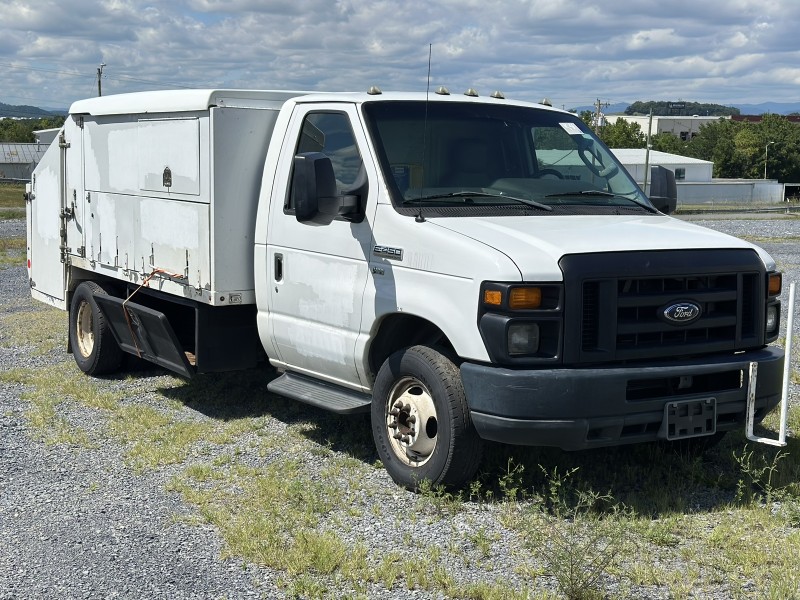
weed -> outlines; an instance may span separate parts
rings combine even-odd
[[[549,471],[540,466],[546,477],[545,513],[534,514],[532,521],[534,535],[527,542],[530,548],[539,552],[563,595],[570,600],[584,600],[602,597],[600,582],[625,547],[629,537],[625,520],[619,517],[624,514],[624,507],[614,503],[612,497],[587,490],[577,490],[570,481],[578,469],[569,470],[561,475],[556,467]]]
[[[388,589],[392,589],[401,576],[402,570],[402,554],[395,552],[386,555],[382,558],[375,570],[374,576],[376,581],[382,583]]]
[[[492,536],[488,535],[485,527],[481,527],[476,531],[468,536],[469,541],[475,546],[483,558],[488,558],[490,554],[493,541]]]
[[[440,485],[434,485],[428,479],[420,481],[417,490],[419,497],[425,501],[440,514],[455,514],[463,509],[463,499],[459,493],[453,492]]]
[[[742,476],[737,485],[736,498],[741,502],[750,503],[754,498],[754,491],[768,504],[783,496],[785,491],[785,487],[777,487],[774,483],[780,461],[787,457],[787,453],[778,450],[770,461],[764,454],[758,454],[745,445],[740,454],[733,452],[733,458],[739,466]]]
[[[283,582],[290,597],[298,598],[319,599],[326,597],[327,587],[322,581],[308,574],[301,574],[301,575],[283,579]]]
[[[515,463],[513,457],[509,457],[506,470],[498,479],[498,485],[504,499],[512,502],[525,497],[525,489],[523,481],[523,476],[525,468],[523,464]]]

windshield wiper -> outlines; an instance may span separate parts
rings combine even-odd
[[[600,190],[576,190],[576,191],[547,194],[545,197],[560,197],[583,196],[593,196],[616,197],[625,197],[623,196],[619,196],[616,194]]]
[[[632,203],[653,213],[657,213],[659,211],[652,207],[637,201],[627,196],[599,190],[581,190],[579,191],[555,193],[546,195],[545,198],[562,197],[588,196],[597,197],[604,197],[624,199]]]
[[[419,198],[407,199],[403,201],[404,205],[417,203],[430,200],[451,198],[468,197],[482,197],[506,200],[523,204],[547,211],[554,210],[551,206],[531,200],[521,198],[507,195],[500,193],[493,193],[463,190],[461,191],[423,196]]]

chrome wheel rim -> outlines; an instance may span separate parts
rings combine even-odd
[[[94,348],[93,316],[91,306],[86,302],[81,302],[78,309],[76,317],[76,333],[77,349],[84,358],[88,358],[91,354]]]
[[[420,467],[429,461],[435,449],[438,437],[438,419],[432,396],[426,386],[415,378],[409,376],[398,380],[390,391],[386,407],[386,425],[391,448],[397,458],[407,466]]]

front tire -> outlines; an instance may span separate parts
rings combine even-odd
[[[100,375],[114,372],[119,369],[123,355],[109,327],[104,313],[94,299],[95,294],[107,295],[108,291],[93,281],[87,281],[80,284],[74,292],[70,306],[69,323],[69,340],[74,358],[79,368],[88,375]]]
[[[375,380],[371,413],[373,435],[379,455],[387,471],[395,482],[415,491],[423,480],[449,488],[459,488],[475,475],[480,462],[482,443],[472,423],[458,367],[438,350],[424,346],[414,346],[394,353],[382,365]]]

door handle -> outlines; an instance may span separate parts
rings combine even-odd
[[[274,254],[274,281],[278,282],[282,281],[283,277],[283,255],[278,253]]]

